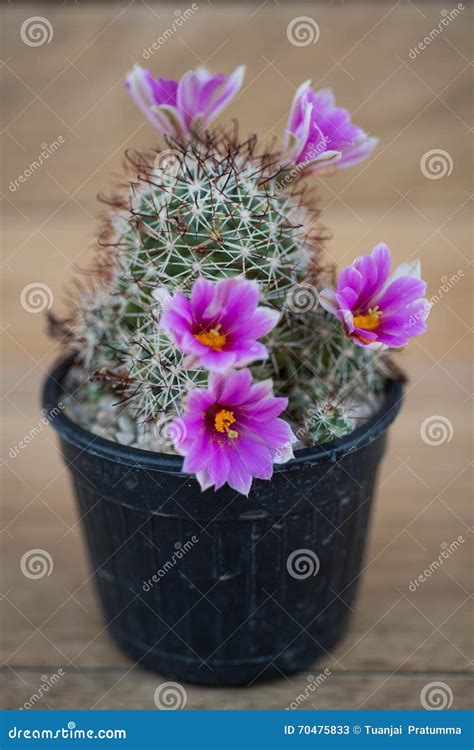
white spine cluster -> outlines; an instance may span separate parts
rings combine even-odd
[[[389,366],[387,358],[355,346],[345,335],[339,322],[317,305],[317,294],[322,283],[318,260],[323,236],[311,198],[297,182],[283,187],[271,157],[256,157],[252,141],[242,145],[212,138],[206,142],[130,158],[127,187],[107,203],[109,207],[97,265],[89,280],[78,292],[69,326],[69,340],[88,376],[116,394],[117,400],[139,424],[151,423],[159,427],[180,411],[182,399],[191,387],[206,384],[206,372],[186,369],[179,351],[157,325],[166,296],[179,290],[188,295],[195,280],[201,276],[214,281],[239,275],[259,282],[263,303],[282,311],[281,321],[265,341],[270,355],[268,362],[252,366],[256,378],[272,377],[276,393],[289,395],[289,415],[297,425],[304,425],[304,442],[322,442],[352,431],[357,424],[361,400],[370,399],[383,390]]]
[[[188,294],[195,280],[202,276],[214,281],[227,277],[242,275],[259,283],[264,304],[281,309],[289,290],[304,276],[310,258],[317,250],[316,228],[310,210],[305,207],[305,195],[293,189],[281,190],[271,175],[269,162],[240,151],[226,151],[214,143],[174,152],[177,158],[164,160],[159,153],[153,158],[135,160],[128,190],[112,201],[106,228],[101,238],[102,250],[95,280],[80,291],[73,316],[72,333],[73,345],[80,353],[84,368],[113,389],[141,421],[160,420],[164,414],[179,412],[180,401],[191,386],[205,382],[205,373],[184,369],[179,351],[159,329],[159,291],[164,288],[171,293],[178,290]]]

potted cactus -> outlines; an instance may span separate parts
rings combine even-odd
[[[50,412],[62,401],[53,421],[73,480],[96,581],[109,630],[125,652],[140,663],[174,678],[206,684],[240,684],[301,669],[332,647],[344,631],[360,571],[377,468],[384,450],[387,428],[400,407],[403,380],[389,353],[423,332],[429,308],[418,262],[408,263],[390,273],[390,250],[382,243],[337,274],[323,256],[327,234],[321,225],[309,179],[359,162],[368,157],[378,142],[353,123],[347,110],[337,108],[330,90],[315,92],[307,81],[295,95],[281,149],[263,150],[254,137],[241,141],[237,130],[208,129],[211,121],[240,90],[244,70],[217,76],[200,67],[177,81],[158,78],[136,66],[125,81],[129,93],[163,138],[162,146],[146,154],[126,153],[124,180],[109,198],[94,265],[74,289],[67,318],[50,317],[51,328],[67,352],[45,383],[44,406]]]

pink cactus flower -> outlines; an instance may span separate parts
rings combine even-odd
[[[314,92],[311,88],[311,82],[309,79],[299,87],[294,97],[284,138],[285,151],[284,156],[290,164],[300,165],[303,173],[317,172],[332,166],[338,168],[349,167],[366,159],[374,149],[378,142],[377,138],[369,136],[359,127],[353,124],[349,110],[336,107],[334,95],[329,88]]]
[[[245,71],[245,66],[238,66],[230,76],[219,74],[215,75],[203,67],[189,71],[178,81],[162,78],[154,79],[151,73],[136,64],[126,77],[125,84],[135,103],[161,135],[167,135],[177,141],[188,141],[193,132],[206,128],[232,100],[241,88]]]
[[[249,492],[253,478],[271,479],[274,463],[284,463],[294,456],[292,446],[296,439],[288,423],[278,417],[287,407],[288,399],[273,397],[271,381],[253,382],[250,370],[233,370],[225,375],[210,373],[208,389],[193,389],[184,400],[185,414],[176,419],[170,427],[170,433],[175,435],[175,449],[184,457],[183,472],[195,474],[203,490],[213,486],[217,490],[226,483],[235,490],[245,495]]]
[[[359,257],[350,265],[344,268],[339,276],[336,289],[325,289],[320,294],[320,302],[323,307],[342,321],[346,333],[357,345],[373,349],[388,348],[397,348],[406,345],[410,338],[426,332],[426,321],[430,308],[430,303],[424,296],[426,289],[426,283],[420,279],[420,265],[418,261],[409,262],[399,266],[390,277],[391,254],[388,247],[381,243],[374,248],[371,254]]]
[[[278,322],[280,315],[278,311],[265,307],[258,307],[260,296],[258,283],[235,276],[215,283],[203,278],[198,279],[192,286],[190,300],[180,291],[167,300],[160,324],[186,356],[185,365],[190,368],[201,367],[210,371],[223,372],[237,366],[243,366],[259,359],[265,359],[269,356],[266,347],[256,340],[267,334]]]

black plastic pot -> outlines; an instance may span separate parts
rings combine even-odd
[[[195,478],[181,472],[182,458],[126,447],[97,437],[75,424],[62,411],[51,421],[60,436],[61,450],[72,476],[93,569],[108,628],[118,644],[135,661],[177,680],[216,685],[247,684],[255,680],[308,668],[312,661],[332,648],[345,632],[360,573],[377,470],[386,445],[386,431],[399,409],[402,398],[402,383],[391,381],[382,408],[368,423],[348,436],[325,445],[297,451],[294,461],[276,468],[271,481],[255,480],[248,499],[227,487],[202,493]],[[50,414],[62,398],[62,383],[71,360],[60,363],[46,381],[42,405]]]

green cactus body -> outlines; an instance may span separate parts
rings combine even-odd
[[[273,377],[276,391],[289,397],[289,409],[294,424],[302,426],[298,437],[305,444],[319,443],[338,438],[350,432],[357,426],[361,412],[373,409],[375,400],[384,390],[392,366],[386,352],[374,352],[356,345],[346,336],[340,323],[317,303],[317,295],[309,310],[311,299],[306,296],[306,308],[299,312],[290,309],[286,310],[278,327],[270,334],[266,343],[270,353],[270,362],[255,366],[258,377]]]
[[[160,291],[189,293],[193,282],[200,276],[213,280],[242,275],[259,283],[263,304],[283,310],[289,293],[306,274],[308,266],[319,255],[321,232],[315,211],[306,192],[291,186],[283,190],[273,175],[272,158],[254,156],[254,141],[238,147],[224,138],[190,146],[184,149],[167,149],[149,157],[135,156],[130,159],[127,189],[110,201],[105,230],[101,234],[102,249],[93,284],[81,292],[72,316],[72,341],[87,370],[113,388],[140,421],[160,420],[179,410],[180,401],[191,386],[207,382],[204,371],[186,369],[178,350],[157,326],[163,303]],[[275,336],[272,354],[278,357],[279,341]]]
[[[202,370],[188,369],[178,348],[159,327],[159,318],[171,295],[178,291],[188,295],[195,280],[201,276],[214,281],[227,277],[244,276],[259,283],[263,303],[283,312],[279,324],[265,339],[269,360],[251,366],[255,379],[273,378],[275,392],[289,397],[288,418],[300,428],[302,442],[311,443],[333,439],[353,430],[357,423],[357,402],[382,392],[388,372],[388,358],[354,345],[346,336],[339,321],[318,306],[318,291],[324,284],[320,258],[323,236],[312,196],[298,183],[282,180],[271,155],[255,156],[255,140],[237,146],[233,139],[208,137],[206,141],[160,151],[148,156],[134,155],[128,159],[126,187],[110,200],[96,265],[85,285],[79,287],[69,324],[69,340],[80,359],[85,376],[96,382],[93,389],[90,383],[85,398],[96,400],[99,386],[114,393],[140,425],[166,426],[181,409],[181,401],[191,387],[206,385],[208,375]]]

